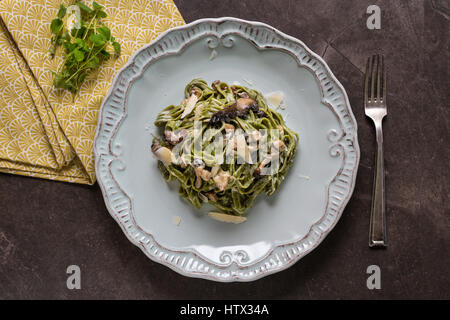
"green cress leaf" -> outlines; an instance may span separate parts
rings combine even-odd
[[[64,80],[60,75],[56,75],[56,77],[54,79],[53,83],[56,88],[63,88],[64,84]]]
[[[110,53],[108,52],[104,49],[103,48],[100,52],[100,54],[104,56],[104,58],[108,59],[110,57]]]
[[[73,28],[71,31],[71,33],[72,37],[83,38],[87,28],[85,26],[81,26],[81,27],[82,28],[78,29]]]
[[[75,45],[76,43],[78,47],[84,49],[85,49],[87,45],[84,39],[78,38],[77,37],[74,41]]]
[[[99,64],[99,60],[97,56],[95,56],[91,58],[87,65],[87,68],[93,68],[91,69],[97,68]]]
[[[61,37],[61,39],[65,41],[69,41],[69,43],[71,38],[68,31],[66,30]]]
[[[101,18],[106,18],[107,16],[107,15],[103,10],[102,12],[101,10],[97,12],[97,16]]]
[[[54,41],[57,45],[61,45],[63,42],[62,36],[59,34],[55,36]]]
[[[97,28],[97,32],[103,35],[106,41],[109,41],[111,37],[111,32],[109,28],[105,26],[104,26]]]
[[[90,14],[91,14],[95,11],[93,10],[81,2],[77,2],[76,4],[79,8],[80,6],[80,9]]]
[[[52,21],[50,26],[52,33],[57,34],[62,30],[63,25],[63,21],[61,19],[57,18],[53,20]]]
[[[73,53],[75,58],[77,62],[80,62],[84,60],[84,53],[82,52],[77,48],[75,49],[74,49]]]
[[[62,19],[66,14],[66,7],[62,4],[61,3],[57,16],[58,14],[58,18]]]
[[[75,28],[71,29],[70,33],[72,37],[75,37],[79,35],[80,33],[81,35],[80,29],[76,29]]]
[[[88,73],[85,72],[81,73],[78,79],[78,83],[81,84],[85,79],[87,74]]]
[[[99,33],[100,34],[91,34],[90,38],[89,39],[95,46],[100,47],[104,45],[105,45],[106,40],[104,36],[103,35]]]
[[[103,6],[94,1],[91,8],[87,5],[79,1],[74,1],[77,6],[82,10],[81,29],[77,29],[67,30],[62,19],[67,15],[67,8],[63,5],[59,6],[58,17],[52,21],[50,27],[53,34],[52,39],[52,46],[50,49],[51,56],[54,57],[57,46],[61,45],[64,49],[64,61],[58,72],[53,72],[54,76],[54,85],[56,88],[65,89],[75,94],[85,79],[90,69],[99,68],[100,62],[110,58],[111,54],[106,48],[109,44],[113,46],[116,56],[120,55],[120,45],[112,35],[110,29],[102,24],[100,19],[107,17]]]
[[[67,52],[70,52],[70,42],[65,42],[61,45],[63,45]]]
[[[73,43],[72,43],[69,41],[65,41],[63,44],[64,48],[65,48],[67,53],[71,53],[73,51],[77,48],[77,45]]]
[[[77,92],[77,88],[76,87],[73,83],[73,80],[71,81],[66,82],[66,86],[69,91],[74,94]]]
[[[103,10],[103,6],[99,5],[97,2],[93,1],[93,9],[97,11],[101,10],[102,8]]]
[[[113,42],[112,45],[116,54],[119,55],[120,55],[121,49],[120,44],[117,42]]]
[[[76,38],[75,41],[76,45],[77,44],[79,48],[80,49],[86,52],[90,52],[90,49],[88,45],[85,40],[80,38]]]

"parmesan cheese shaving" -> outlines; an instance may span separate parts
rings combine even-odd
[[[156,158],[161,161],[166,165],[168,165],[173,162],[176,162],[175,156],[173,155],[172,151],[165,147],[161,147],[156,150],[153,153]]]
[[[246,221],[247,219],[246,217],[240,216],[231,215],[218,212],[210,212],[209,211],[208,216],[218,221],[229,223],[231,223],[238,224]]]
[[[281,107],[281,105],[284,99],[284,95],[283,92],[279,91],[275,91],[277,92],[273,92],[266,95],[266,98],[270,105],[271,105],[275,108],[277,108]]]
[[[194,108],[194,107],[198,100],[198,98],[195,94],[191,94],[189,98],[185,100],[185,108],[181,117],[182,120],[185,116],[186,116],[191,113]]]
[[[210,61],[211,59],[211,61],[215,59],[217,55],[217,51],[214,49],[213,49],[209,58]]]
[[[181,221],[181,217],[179,216],[174,216],[172,220],[173,224],[175,224],[176,226],[180,226],[179,225]]]

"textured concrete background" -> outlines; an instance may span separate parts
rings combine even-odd
[[[150,260],[136,247],[128,241],[116,223],[107,212],[98,186],[88,187],[0,174],[0,298],[87,299],[97,298],[152,299],[250,299],[424,298],[450,299],[449,171],[449,29],[449,1],[414,0],[376,1],[356,0],[340,1],[318,0],[296,1],[205,1],[177,0],[177,4],[186,22],[205,17],[233,16],[267,23],[301,40],[323,57],[346,89],[358,123],[361,160],[355,192],[337,226],[316,250],[287,270],[251,283],[237,283],[225,284],[184,277]],[[374,155],[374,130],[369,120],[365,118],[362,104],[363,74],[366,57],[377,52],[383,53],[388,67],[388,115],[384,124],[389,248],[385,250],[370,250],[367,244]],[[71,264],[80,265],[82,272],[82,289],[71,291],[66,288],[66,267]],[[371,4],[378,4],[382,11],[382,29],[371,31],[366,28],[366,7]],[[366,267],[372,264],[380,265],[382,274],[382,289],[370,291],[366,287]]]

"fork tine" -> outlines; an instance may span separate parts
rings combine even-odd
[[[383,72],[380,57],[381,56],[377,54],[377,83],[376,98],[377,102],[380,102],[381,93],[381,89],[380,85],[381,81],[381,76]]]
[[[386,73],[384,61],[384,56],[381,56],[382,66],[382,71],[383,83],[383,87],[382,92],[383,90],[382,101],[385,102],[386,100]]]
[[[371,99],[372,103],[374,101],[375,91],[375,74],[376,70],[375,67],[375,63],[376,55],[372,56],[371,63],[372,61],[371,68],[372,72],[371,79],[371,92],[370,97],[371,95]]]
[[[366,66],[365,79],[364,99],[364,103],[366,104],[368,100],[369,83],[370,73],[371,58],[370,56],[367,60]]]

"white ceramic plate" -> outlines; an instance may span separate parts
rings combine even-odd
[[[96,173],[109,211],[119,224],[131,242],[138,246],[151,259],[161,263],[184,275],[220,281],[250,281],[286,268],[304,256],[318,245],[338,221],[353,191],[359,159],[356,123],[345,91],[323,60],[300,41],[265,24],[229,18],[199,20],[184,26],[170,30],[136,53],[118,74],[102,105],[95,142]],[[151,154],[152,133],[156,133],[153,123],[158,113],[166,106],[180,102],[183,98],[184,87],[191,79],[200,77],[209,83],[218,79],[231,83],[235,81],[265,93],[280,90],[284,92],[286,109],[282,111],[288,126],[298,132],[300,139],[299,150],[294,164],[280,188],[271,199],[262,194],[248,213],[248,221],[238,225],[219,222],[207,217],[204,210],[198,211],[178,196],[176,186],[164,181]],[[179,225],[173,224],[173,217],[181,217]],[[218,53],[211,61],[212,49]]]

